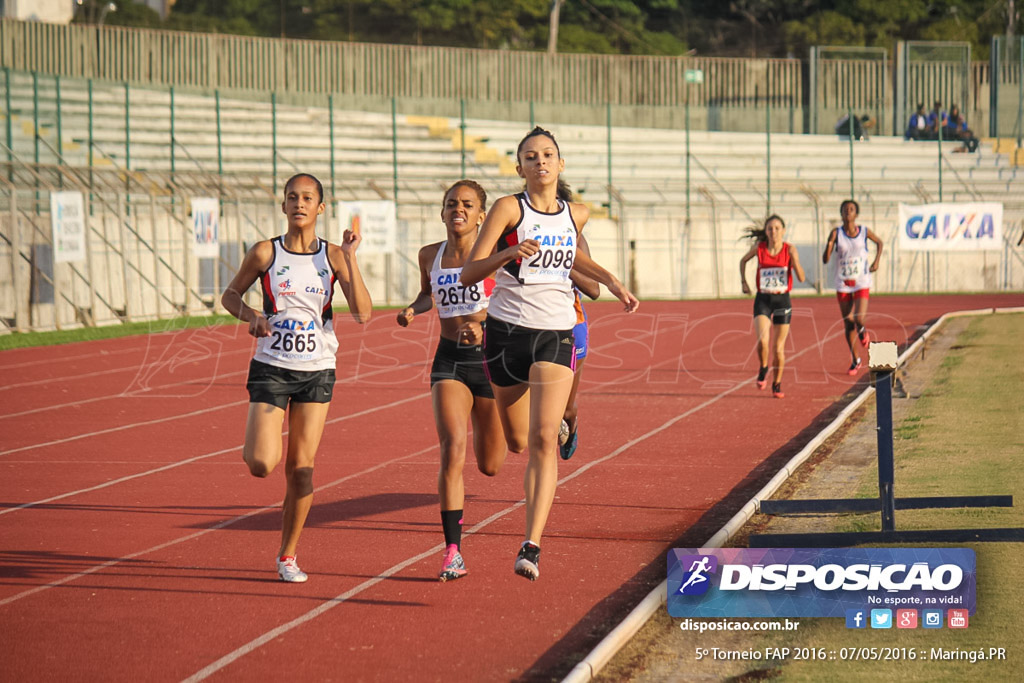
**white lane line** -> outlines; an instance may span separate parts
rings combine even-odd
[[[218,523],[206,529],[133,553],[103,563],[82,571],[10,596],[0,600],[0,607],[40,592],[59,586],[119,564],[202,536],[214,531],[221,529],[258,514],[279,509],[284,501],[280,501],[273,505],[260,508]],[[388,460],[316,488],[313,493],[321,492],[355,478],[369,474],[392,464],[420,456],[438,447],[434,444],[416,452]]]
[[[163,390],[206,382],[210,383],[238,375],[247,375],[248,368],[242,370],[209,376],[203,375],[177,382],[110,394],[58,404],[47,405],[19,412],[0,414],[0,420],[19,417],[69,407],[76,407],[113,399],[137,396],[145,397]],[[367,376],[372,376],[379,373],[422,364],[426,365],[426,362],[404,364],[338,380],[340,382],[349,381]],[[153,374],[140,373],[134,368],[118,368],[98,374],[112,374],[127,369],[135,369],[138,376],[146,377]],[[156,369],[164,365],[174,365],[175,359],[153,362],[150,367]],[[337,356],[341,360],[350,355],[359,355],[363,349],[344,351]],[[406,344],[397,343],[372,347],[377,352]],[[44,382],[59,382],[64,380],[52,379]],[[253,350],[249,349],[246,353],[251,356]],[[228,356],[237,352],[229,351]]]
[[[0,515],[8,514],[15,511],[24,509],[109,487],[126,481],[151,475],[215,456],[242,449],[242,445],[232,447],[205,454],[146,471],[130,475],[90,487],[57,495],[46,499],[26,503],[13,507],[0,510]],[[387,404],[366,409],[362,411],[331,419],[326,422],[324,426],[346,420],[353,419],[410,402],[430,397],[429,393],[403,399]],[[282,433],[287,434],[287,429]]]
[[[51,446],[91,437],[180,419],[184,419],[216,410],[250,403],[247,398],[239,401],[207,407],[195,411],[138,422],[67,437],[47,442],[33,444],[6,450],[0,452],[0,457],[19,452]],[[419,364],[409,364],[391,368],[387,368],[372,372],[337,380],[336,385],[351,383],[365,378],[415,366]],[[145,393],[124,396],[136,396],[145,397]],[[221,376],[226,377],[236,373]]]
[[[314,619],[405,568],[443,549],[443,543],[396,564],[355,587],[328,600],[304,614],[265,633],[217,660],[185,679],[182,683],[198,683],[242,657],[280,636]],[[698,405],[672,418],[661,425],[627,442],[607,455],[584,466],[558,481],[560,485],[573,479],[585,472],[616,457],[630,448],[662,432],[686,418],[715,403],[726,396],[748,385],[749,381],[737,382],[735,386],[721,392]],[[525,505],[526,500],[522,499],[516,503],[494,514],[472,527],[466,534],[474,533],[520,507]],[[802,354],[820,347],[821,341],[790,357],[794,359]]]

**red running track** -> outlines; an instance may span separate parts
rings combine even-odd
[[[828,297],[795,299],[783,401],[755,389],[751,301],[643,302],[639,314],[624,316],[613,302],[590,305],[592,349],[582,379],[580,449],[560,470],[561,483],[545,535],[541,578],[532,584],[511,571],[525,522],[521,502],[525,455],[512,455],[494,479],[466,469],[466,578],[446,584],[437,583],[442,541],[436,495],[438,456],[428,391],[429,360],[436,342],[436,320],[400,330],[385,311],[367,326],[340,324],[339,380],[317,462],[315,503],[298,549],[309,583],[292,585],[277,581],[272,558],[278,545],[283,475],[252,479],[240,459],[247,399],[243,381],[253,342],[238,325],[0,353],[0,680],[262,680],[292,676],[307,680],[471,680],[548,679],[563,675],[663,577],[666,549],[703,542],[836,412],[843,396],[866,377],[850,378],[836,302]],[[905,343],[945,311],[1022,304],[1021,295],[875,297],[868,320],[873,337]]]

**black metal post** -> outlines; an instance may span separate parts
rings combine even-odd
[[[881,531],[891,531],[895,530],[894,511],[895,507],[894,484],[894,468],[891,385],[892,387],[892,372],[887,370],[876,372],[875,379],[877,430],[879,494],[882,505],[881,510]]]

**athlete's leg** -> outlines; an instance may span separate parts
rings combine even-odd
[[[774,380],[774,384],[780,384],[785,364],[785,344],[790,328],[790,323],[773,325],[776,331],[774,345],[775,361]]]
[[[869,298],[865,296],[854,298],[852,315],[856,330],[857,335],[859,340],[865,329],[865,324]]]
[[[313,474],[314,460],[324,428],[330,403],[304,403],[292,401],[289,413],[289,428],[286,473],[287,488],[283,509],[282,545],[278,556],[293,556],[313,498]]]
[[[851,355],[852,361],[855,363],[859,357],[856,349],[857,339],[856,326],[853,317],[853,313],[854,299],[850,296],[839,298],[839,305],[845,329],[845,336]]]
[[[765,368],[769,366],[769,360],[770,346],[769,344],[772,325],[771,320],[768,315],[758,315],[754,318],[757,337],[757,341],[756,345],[759,361],[759,368]]]
[[[577,397],[581,374],[585,362],[585,358],[577,358],[575,362],[575,368],[573,380],[570,392],[563,418],[569,426],[570,433],[576,431],[577,418],[578,414]]]
[[[249,404],[249,408],[246,426],[245,441],[243,448],[243,458],[253,476],[267,477],[282,459],[282,428],[285,412],[282,408],[266,403],[253,402]]]
[[[464,498],[463,468],[465,461],[467,441],[467,423],[473,404],[473,396],[466,385],[456,380],[443,380],[435,383],[431,391],[435,424],[440,446],[440,469],[438,475],[438,490],[441,511],[464,509]]]
[[[537,362],[532,365],[530,371],[529,438],[529,458],[524,480],[526,508],[526,539],[540,545],[543,531],[554,497],[557,482],[558,436],[561,419],[571,390],[573,373],[569,367],[549,362]]]
[[[472,417],[474,450],[479,471],[487,476],[494,476],[499,472],[505,461],[507,450],[502,427],[495,399],[477,396],[473,398]]]
[[[498,415],[506,441],[508,449],[515,453],[520,453],[527,448],[530,426],[530,385],[525,383],[504,387],[492,384]]]

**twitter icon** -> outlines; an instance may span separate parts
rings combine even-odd
[[[892,613],[890,609],[871,609],[871,627],[875,629],[888,629],[892,628]]]

